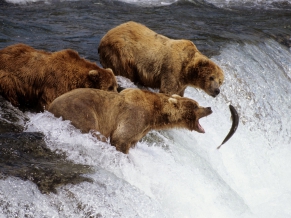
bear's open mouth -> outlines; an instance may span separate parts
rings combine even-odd
[[[207,116],[211,114],[212,112],[211,108],[209,107],[207,108],[205,108],[202,113],[201,117],[197,119],[195,125],[196,129],[195,130],[200,133],[205,133],[205,130],[204,129],[199,122],[199,119]]]
[[[197,130],[196,131],[200,133],[205,133],[205,132],[204,128],[200,125],[199,120],[197,120],[197,126],[196,124]]]

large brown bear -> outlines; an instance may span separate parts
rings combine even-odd
[[[215,97],[220,93],[220,86],[224,80],[224,74],[220,67],[208,58],[200,53],[194,44],[188,40],[178,40],[170,39],[153,31],[141,24],[131,21],[120,25],[110,30],[101,40],[98,50],[100,57],[100,62],[102,66],[111,68],[116,75],[120,75],[128,78],[133,82],[145,86],[155,88],[159,88],[161,93],[172,94],[178,94],[183,97],[185,87],[190,86],[202,89],[208,94]]]
[[[69,49],[51,53],[40,50],[36,50],[28,45],[22,44],[15,44],[0,50],[0,94],[14,105],[24,109],[28,108],[38,111],[42,111],[57,97],[64,93],[77,88],[93,88],[111,91],[117,91],[117,81],[111,69],[102,69],[94,63],[88,61],[80,57],[76,51]]]
[[[123,90],[119,93],[108,92],[100,90],[92,89],[79,89],[73,90],[55,99],[47,109],[57,117],[61,117],[66,120],[70,120],[75,127],[80,129],[84,133],[88,133],[90,130],[97,131],[110,140],[110,142],[119,152],[128,153],[129,149],[133,146],[144,136],[151,130],[165,129],[170,128],[185,128],[190,130],[194,130],[200,133],[206,132],[199,123],[199,119],[212,113],[211,108],[200,107],[198,103],[194,100],[176,95],[169,96],[161,93],[154,93],[149,91],[131,88]]]

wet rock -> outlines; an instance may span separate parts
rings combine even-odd
[[[289,48],[291,48],[291,35],[288,35],[280,34],[276,36],[274,36],[275,40],[276,40],[281,44]],[[291,29],[291,25],[287,26],[290,28],[288,29]]]
[[[66,154],[51,151],[46,145],[43,139],[43,134],[35,132],[31,133],[25,132],[23,133],[4,133],[0,134],[0,179],[4,179],[9,176],[12,176],[20,178],[24,180],[29,180],[35,183],[43,194],[44,193],[56,192],[56,188],[69,183],[76,184],[83,182],[91,182],[91,180],[81,175],[93,172],[89,165],[76,164],[71,161],[66,160]]]
[[[26,117],[21,111],[14,107],[7,101],[1,96],[0,97],[0,111],[1,109],[0,118],[0,133],[9,132],[22,132],[23,130],[23,126],[24,122],[28,119]]]
[[[284,25],[284,30],[286,31],[282,31],[278,33],[269,33],[269,37],[275,40],[282,45],[288,47],[286,48],[291,48],[291,35],[290,33],[291,29],[291,25]]]

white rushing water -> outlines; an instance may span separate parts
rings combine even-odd
[[[0,203],[6,207],[3,217],[56,217],[132,217],[169,217],[222,218],[251,217],[284,218],[291,217],[291,110],[291,53],[275,41],[268,40],[258,45],[248,44],[231,44],[222,50],[221,55],[211,58],[225,70],[226,79],[219,96],[215,99],[191,87],[186,90],[186,96],[194,99],[204,106],[212,106],[213,114],[200,121],[206,132],[205,134],[183,130],[152,131],[126,155],[116,151],[114,147],[96,140],[88,134],[82,134],[67,122],[55,118],[49,113],[26,113],[31,119],[26,125],[26,131],[39,131],[45,133],[46,143],[50,149],[63,151],[76,163],[88,164],[94,167],[95,172],[86,176],[93,179],[93,183],[84,182],[77,185],[67,185],[57,189],[57,194],[41,194],[34,183],[14,178],[0,180]],[[229,102],[236,107],[240,116],[240,124],[234,136],[217,151],[216,147],[223,141],[231,126],[230,113],[228,107]],[[125,79],[119,78],[121,84],[131,86]]]

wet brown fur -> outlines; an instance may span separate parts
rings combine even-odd
[[[153,31],[141,24],[131,21],[120,25],[110,30],[101,40],[98,50],[100,57],[100,62],[102,66],[111,68],[116,75],[120,75],[128,78],[132,81],[148,87],[159,88],[161,93],[172,94],[178,94],[183,97],[185,87],[190,86],[202,89],[208,94],[214,97],[218,95],[220,91],[219,88],[224,80],[224,74],[220,67],[208,58],[200,53],[194,44],[188,40],[176,40],[168,38]]]
[[[144,136],[151,130],[174,128],[185,128],[191,130],[199,131],[198,126],[198,119],[212,113],[211,108],[200,107],[198,103],[194,100],[174,95],[170,96],[163,94],[150,92],[145,90],[135,89],[125,89],[120,93],[116,93],[93,89],[76,89],[65,94],[59,97],[52,102],[48,110],[53,113],[56,117],[61,117],[66,120],[70,120],[75,127],[80,129],[83,133],[87,133],[91,130],[99,132],[107,138],[110,138],[110,142],[119,152],[128,153],[129,149],[133,146]]]
[[[76,51],[69,49],[51,53],[46,51],[38,50],[24,44],[15,44],[0,50],[0,94],[8,100],[15,106],[41,111],[45,108],[57,97],[64,93],[73,89],[87,87],[113,91],[117,91],[117,82],[111,69],[104,69],[91,62],[80,57]]]

